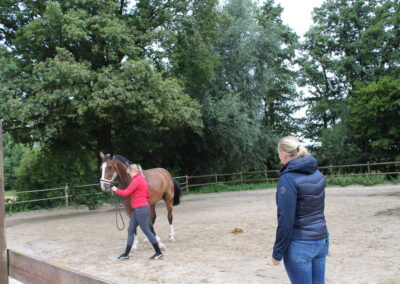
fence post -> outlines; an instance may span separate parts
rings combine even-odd
[[[64,189],[65,193],[65,199],[66,207],[70,206],[69,205],[68,200],[68,183],[66,183],[65,190]]]
[[[243,172],[240,172],[241,185],[243,182]]]
[[[368,177],[371,173],[370,163],[368,160],[367,164],[368,168]]]
[[[219,175],[215,174],[215,184],[218,184],[218,176]]]
[[[189,192],[189,179],[188,175],[185,176],[186,182],[186,191]]]
[[[332,179],[333,174],[332,171],[332,165],[330,165],[329,168],[329,175]]]
[[[268,182],[268,171],[266,167],[265,171],[266,185]]]
[[[0,118],[0,283],[9,284],[8,277],[8,265],[7,244],[6,240],[5,211],[5,202],[4,181],[3,158],[3,136],[2,121]]]

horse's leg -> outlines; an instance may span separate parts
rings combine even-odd
[[[169,238],[170,241],[173,242],[175,241],[174,235],[175,235],[173,226],[172,221],[173,223],[172,207],[173,209],[173,198],[166,198],[165,201],[167,207],[169,226],[170,229]]]
[[[155,209],[155,205],[151,205],[150,208],[151,209],[150,212],[149,217],[150,221],[149,224],[151,232],[154,234],[157,241],[159,245],[160,249],[164,250],[166,247],[161,241],[160,237],[157,235],[154,229],[154,224],[157,216],[156,213]]]
[[[138,242],[137,231],[137,227],[134,232],[134,240],[132,248],[136,250],[138,248],[139,240]]]
[[[155,207],[154,205],[150,205],[150,211],[148,219],[149,219],[149,227],[151,232],[156,236],[156,233],[155,233],[153,225],[155,221],[156,217]],[[148,240],[148,238],[144,237],[143,242],[149,241]]]

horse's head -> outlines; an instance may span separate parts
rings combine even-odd
[[[101,175],[100,182],[100,186],[102,191],[109,191],[111,188],[113,181],[116,179],[117,175],[117,170],[113,162],[113,157],[109,154],[106,155],[101,152],[100,153],[100,157],[102,160],[100,168]]]
[[[120,186],[126,187],[129,183],[131,179],[127,173],[126,169],[131,163],[129,160],[120,155],[116,155],[112,156],[109,154],[105,155],[100,151],[100,158],[102,159],[102,163],[100,169],[101,173],[100,184],[102,191],[108,191],[112,188],[112,184],[117,178]]]

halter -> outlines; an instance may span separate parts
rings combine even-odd
[[[112,189],[111,188],[112,183],[113,183],[117,176],[117,172],[114,172],[114,173],[111,179],[110,180],[102,178],[101,177],[100,182],[105,184],[108,185],[108,190]]]

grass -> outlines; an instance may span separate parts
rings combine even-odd
[[[328,186],[337,185],[341,186],[356,185],[372,186],[373,185],[383,184],[398,183],[398,179],[396,180],[389,180],[383,175],[358,176],[349,176],[343,175],[345,176],[333,177],[327,177],[327,184]]]
[[[272,188],[276,188],[276,183],[264,183],[242,184],[227,184],[221,183],[219,184],[214,185],[199,187],[191,188],[188,193],[184,191],[184,194],[200,194],[207,193],[224,192],[237,191],[252,190],[261,189]]]

